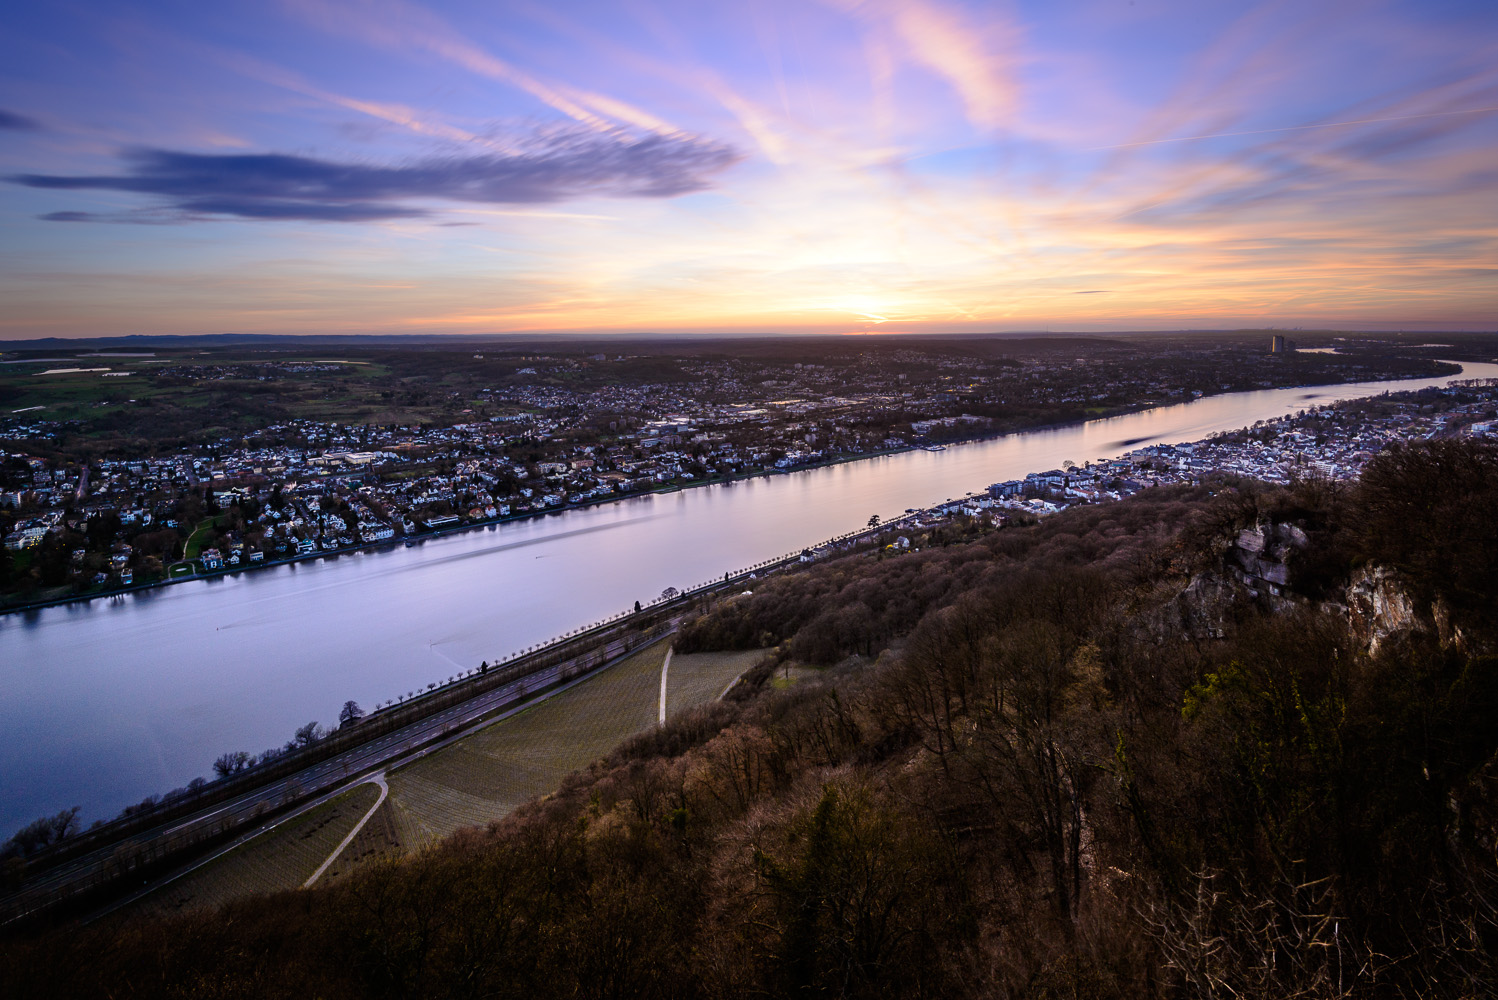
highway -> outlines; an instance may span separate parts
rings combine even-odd
[[[207,862],[269,828],[321,803],[347,786],[403,764],[536,703],[538,699],[525,696],[540,689],[547,698],[598,674],[660,637],[656,634],[627,645],[599,666],[559,684],[571,661],[551,665],[282,778],[266,783],[192,815],[130,837],[125,843],[187,844],[222,829],[245,828],[231,842],[153,884],[146,883],[102,912],[108,912]],[[119,842],[113,842],[42,873],[6,902],[4,922],[8,924],[106,880],[118,864]],[[256,818],[291,801],[299,802],[294,811],[263,824],[254,824]],[[667,628],[674,631],[674,619]]]
[[[18,890],[0,897],[0,928],[11,925],[98,887],[128,884],[131,871],[180,858],[192,860],[163,877],[141,878],[140,886],[93,916],[98,917],[205,863],[275,825],[316,806],[352,784],[397,767],[536,702],[528,696],[542,690],[547,698],[604,670],[641,648],[675,631],[698,597],[796,563],[800,553],[793,553],[721,580],[705,583],[672,600],[664,618],[649,617],[641,632],[638,614],[560,638],[517,661],[551,655],[558,646],[571,648],[565,658],[361,743],[279,779],[270,780],[186,816],[110,840],[71,859],[29,875]],[[850,545],[869,532],[853,532],[822,544]],[[221,846],[193,854],[195,846],[213,838]],[[662,664],[662,709],[669,660]],[[266,814],[289,807],[289,811],[271,818]],[[472,684],[475,677],[457,683]]]

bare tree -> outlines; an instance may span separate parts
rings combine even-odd
[[[223,754],[213,763],[213,770],[218,777],[223,778],[244,770],[250,765],[251,755],[244,751],[236,751]]]
[[[355,700],[347,700],[338,714],[340,727],[351,725],[361,719],[365,713]]]
[[[80,810],[76,806],[61,811],[54,816],[39,818],[17,832],[10,840],[0,847],[0,858],[15,855],[25,857],[65,839],[76,832],[78,825],[77,816]]]

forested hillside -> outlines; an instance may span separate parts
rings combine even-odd
[[[1385,452],[1353,488],[1309,481],[1281,491],[1245,482],[1145,493],[1127,502],[1075,509],[1030,527],[954,527],[769,579],[710,609],[683,630],[677,650],[776,647],[731,700],[697,710],[629,743],[508,819],[327,889],[243,901],[218,912],[64,929],[3,945],[0,975],[12,997],[1094,997],[1489,996],[1498,989],[1492,954],[1498,931],[1498,620],[1498,453],[1478,444],[1439,444]]]

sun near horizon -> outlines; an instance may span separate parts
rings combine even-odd
[[[1363,329],[1491,330],[1498,312],[1498,173],[1498,63],[1491,56],[1498,11],[1479,0],[1395,1],[1355,11],[1341,4],[1121,2],[981,4],[944,0],[830,0],[814,4],[578,3],[562,9],[398,0],[286,0],[273,4],[88,3],[14,11],[0,46],[0,215],[6,230],[0,340],[133,334],[622,332],[765,333],[1079,331],[1287,326]]]

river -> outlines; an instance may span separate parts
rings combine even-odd
[[[1456,377],[1498,377],[1498,364],[1467,364],[1462,376],[1259,391],[1218,396],[1083,424],[962,444],[938,453],[915,451],[782,475],[637,498],[422,541],[0,617],[0,837],[40,814],[80,804],[85,820],[110,817],[125,805],[209,774],[212,760],[227,749],[255,752],[284,743],[298,726],[315,719],[330,724],[346,699],[372,705],[647,601],[669,586],[685,588],[863,526],[872,513],[887,517],[1061,464],[1112,457],[1148,444],[1186,442],[1326,402],[1437,385]]]

